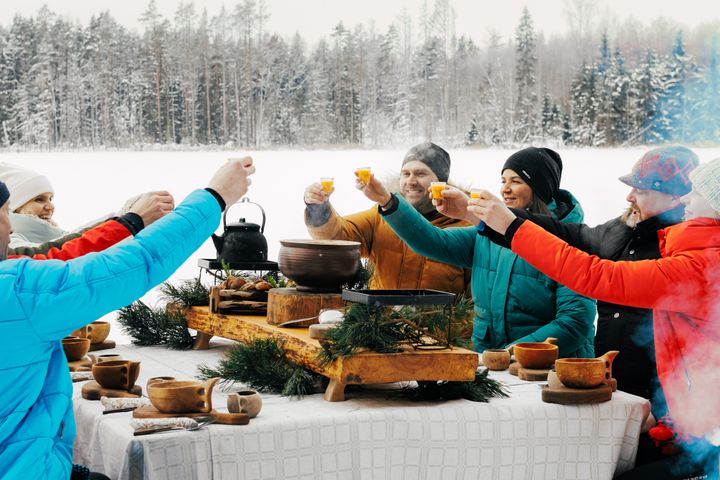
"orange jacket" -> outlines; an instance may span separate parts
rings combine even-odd
[[[654,336],[658,374],[665,394],[669,410],[680,432],[701,436],[720,426],[720,296],[720,221],[702,217],[658,231],[661,259],[655,260],[613,262],[589,255],[569,245],[531,222],[525,221],[512,238],[512,250],[545,274],[581,294],[612,303],[653,309]]]
[[[375,289],[434,289],[469,296],[470,275],[468,271],[458,267],[430,260],[413,252],[394,232],[378,212],[377,207],[358,213],[342,217],[331,207],[330,219],[319,227],[306,226],[313,239],[333,239],[357,241],[361,243],[361,255],[365,258],[369,258],[374,268],[369,287]],[[433,225],[441,228],[467,226],[466,222],[448,218],[436,212],[428,218]]]
[[[22,258],[29,257],[36,260],[47,260],[51,259],[60,260],[70,260],[92,252],[97,252],[102,251],[114,245],[124,239],[130,236],[130,231],[118,221],[114,220],[109,220],[93,228],[88,230],[78,237],[68,241],[59,248],[55,247],[49,249],[45,254],[23,255],[9,255],[8,258]]]

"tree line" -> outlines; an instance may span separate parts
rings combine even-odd
[[[405,144],[427,139],[454,146],[462,144],[501,145],[552,142],[583,146],[610,146],[675,142],[706,144],[720,141],[720,87],[716,28],[695,29],[690,52],[682,30],[665,21],[646,27],[603,28],[589,25],[588,0],[573,0],[569,33],[548,38],[537,32],[527,8],[522,11],[513,37],[505,39],[491,32],[482,48],[468,36],[455,33],[455,14],[449,0],[436,0],[424,7],[415,18],[404,12],[382,33],[370,26],[337,24],[329,34],[310,47],[299,32],[288,39],[267,30],[268,11],[263,1],[245,0],[212,16],[191,2],[180,4],[172,19],[162,18],[153,0],[142,15],[140,32],[124,28],[107,12],[94,15],[86,26],[65,19],[44,7],[33,17],[15,16],[9,25],[0,25],[0,146],[37,148],[76,147],[130,147],[147,144],[214,145],[238,147],[349,145],[378,146]]]

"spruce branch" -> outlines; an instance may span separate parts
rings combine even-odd
[[[452,400],[461,398],[476,402],[487,402],[492,398],[499,398],[508,397],[508,393],[504,386],[499,382],[488,377],[489,370],[485,369],[480,372],[476,372],[474,381],[462,382],[438,381],[429,381],[417,382],[419,385],[412,387],[405,387],[402,391],[403,396],[414,401],[429,401]]]

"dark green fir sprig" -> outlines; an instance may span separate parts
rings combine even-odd
[[[209,305],[209,289],[201,283],[199,278],[188,280],[183,280],[178,287],[168,282],[163,283],[159,288],[162,299],[170,303],[176,303],[188,308],[196,306],[205,306]]]
[[[190,349],[193,344],[193,338],[188,331],[187,320],[181,312],[152,308],[140,301],[138,301],[119,310],[118,319],[125,333],[131,337],[134,344],[143,346],[164,345],[172,349],[183,350]]]
[[[487,402],[493,398],[499,398],[508,397],[508,393],[504,386],[499,382],[488,377],[489,370],[485,369],[476,373],[474,381],[463,382],[441,381],[426,381],[418,382],[417,386],[407,387],[402,390],[402,394],[404,397],[414,401],[436,401],[460,399],[465,399],[476,402]]]
[[[289,360],[281,344],[275,339],[258,339],[246,345],[239,343],[231,347],[215,368],[204,365],[199,366],[199,377],[205,379],[219,377],[222,383],[231,384],[235,382],[240,382],[260,391],[265,391],[279,394],[290,397],[301,397],[314,393],[320,389],[323,377]]]

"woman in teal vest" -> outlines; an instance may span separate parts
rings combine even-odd
[[[400,196],[390,194],[378,180],[372,178],[369,183],[357,185],[368,198],[379,203],[382,217],[412,250],[428,259],[472,269],[471,289],[473,297],[475,315],[472,338],[475,349],[479,352],[492,348],[503,348],[519,342],[543,342],[548,336],[557,338],[561,357],[594,357],[593,341],[594,335],[595,301],[577,294],[541,273],[509,250],[495,244],[477,233],[477,227],[467,227],[440,229],[433,226]],[[550,149],[530,147],[519,151],[508,158],[501,172],[501,194],[507,205],[516,208],[525,208],[537,213],[551,214],[565,222],[583,222],[583,211],[578,202],[570,193],[559,188],[562,166],[560,156]],[[438,202],[438,210],[450,217],[463,218],[467,215],[464,206],[468,198],[458,190],[446,191],[447,200]],[[414,183],[409,179],[409,189]]]

